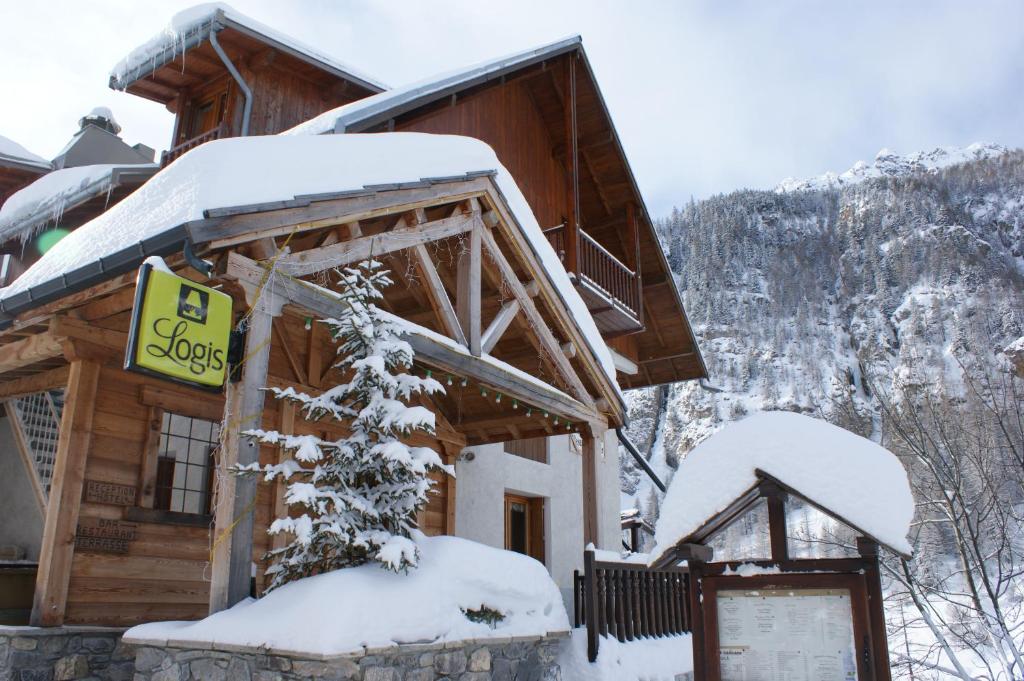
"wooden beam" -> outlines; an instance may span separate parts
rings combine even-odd
[[[58,388],[64,388],[67,383],[70,370],[68,365],[60,367],[22,378],[8,380],[0,385],[0,399],[10,399]]]
[[[569,387],[574,397],[589,407],[593,407],[593,400],[569,363],[562,350],[560,344],[555,338],[537,309],[523,284],[519,280],[513,268],[501,251],[489,230],[481,230],[482,241],[490,256],[495,262],[502,277],[521,307],[543,348],[563,379]]]
[[[63,354],[63,339],[52,332],[44,332],[24,339],[0,346],[0,374],[20,369],[35,363],[55,358]]]
[[[326,226],[374,218],[395,213],[398,206],[404,211],[441,203],[454,202],[481,195],[485,192],[490,181],[490,177],[480,177],[471,180],[439,183],[425,187],[379,191],[360,195],[315,201],[303,206],[261,210],[254,208],[253,212],[221,217],[214,217],[186,225],[194,243],[209,243],[211,248],[215,249],[249,241],[258,237],[277,236],[316,229]]]
[[[583,442],[582,453],[582,487],[584,546],[592,543],[599,548],[611,548],[609,547],[600,547],[598,526],[597,489],[597,474],[596,476],[598,440],[603,434],[599,433],[583,432],[582,437]]]
[[[574,54],[569,56],[565,63],[565,74],[563,104],[565,141],[567,153],[567,179],[568,193],[566,201],[567,209],[567,222],[564,236],[565,240],[565,268],[570,273],[578,272],[579,189],[578,137],[576,114],[576,75]]]
[[[280,413],[279,432],[286,435],[295,435],[296,406],[292,401],[282,400],[279,407]],[[274,506],[272,520],[288,516],[288,506],[285,500],[288,482],[279,476],[274,480]],[[276,550],[283,549],[288,543],[287,533],[280,532],[271,537],[271,549]],[[284,448],[279,446],[278,457],[278,463],[282,463],[290,456]]]
[[[293,276],[302,276],[350,264],[429,242],[443,239],[470,231],[480,221],[478,216],[459,215],[411,227],[405,227],[374,235],[359,238],[301,252],[279,258],[275,265],[280,271]]]
[[[582,403],[551,386],[529,379],[496,359],[473,357],[433,337],[429,332],[421,334],[411,330],[406,337],[416,353],[416,361],[426,363],[442,371],[463,376],[501,391],[508,396],[517,399],[524,404],[544,409],[557,416],[576,422],[591,422],[601,418],[593,406]],[[283,302],[304,310],[319,318],[340,317],[344,305],[336,293],[304,281],[289,277],[280,277],[275,283],[274,292]],[[236,253],[232,253],[228,256],[225,277],[239,281],[259,283],[266,271],[262,265]]]
[[[504,303],[496,315],[482,335],[481,346],[481,351],[487,355],[491,352],[520,310],[520,304],[514,299]]]
[[[218,467],[218,496],[215,517],[215,530],[212,554],[210,597],[210,614],[229,608],[249,596],[257,480],[255,476],[237,476],[232,471],[234,466],[259,462],[259,444],[241,434],[248,429],[261,428],[272,338],[272,318],[281,314],[281,305],[275,294],[264,289],[254,302],[248,321],[242,379],[240,383],[228,383],[228,394],[223,421],[226,425],[221,458]]]
[[[302,368],[300,363],[296,357],[292,348],[280,326],[276,320],[272,323],[272,332],[277,338],[295,378],[301,383],[307,383],[306,375]]]
[[[87,459],[92,440],[94,406],[101,368],[94,362],[75,361],[71,366],[62,417],[40,554],[31,620],[32,626],[58,626],[63,624]]]
[[[467,345],[473,355],[478,357],[482,354],[481,339],[481,272],[482,262],[481,253],[482,223],[477,222],[476,227],[469,233],[469,246],[459,254],[458,263],[457,304],[459,322],[466,335]]]

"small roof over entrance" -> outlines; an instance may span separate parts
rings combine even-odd
[[[789,412],[764,412],[730,425],[697,446],[682,462],[667,493],[656,530],[655,563],[670,557],[678,546],[703,543],[712,534],[738,517],[760,497],[759,489],[763,482],[772,482],[896,553],[908,556],[912,551],[907,535],[914,512],[914,503],[905,469],[895,454],[871,441],[821,420]]]

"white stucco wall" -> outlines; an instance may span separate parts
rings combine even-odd
[[[573,570],[582,570],[583,547],[582,457],[577,448],[571,445],[569,435],[549,438],[547,465],[506,453],[502,444],[468,447],[456,465],[456,535],[499,548],[505,546],[504,499],[506,493],[514,493],[529,497],[543,497],[545,501],[545,564],[561,590],[568,607],[572,604]],[[618,462],[614,431],[610,431],[609,438],[597,450],[598,522],[600,548],[615,550],[620,547]],[[464,455],[470,452],[474,455],[471,461]]]

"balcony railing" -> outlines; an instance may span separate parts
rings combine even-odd
[[[161,158],[161,167],[164,167],[188,151],[205,143],[226,136],[227,127],[223,122],[212,129],[186,141],[162,153]]]
[[[640,281],[636,273],[588,234],[581,229],[577,231],[575,262],[577,271],[571,272],[572,258],[567,257],[567,242],[564,225],[545,230],[545,234],[569,271],[574,274],[584,283],[627,311],[638,320],[641,314]]]
[[[687,568],[651,569],[646,564],[597,560],[594,550],[587,550],[584,555],[584,574],[574,571],[574,627],[587,627],[588,657],[592,663],[597,657],[600,637],[613,637],[622,643],[640,639],[662,638],[691,632],[692,628],[689,596],[690,580]]]

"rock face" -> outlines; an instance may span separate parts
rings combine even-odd
[[[791,410],[818,416],[869,437],[880,438],[879,396],[898,396],[902,391],[928,390],[941,398],[955,400],[965,391],[964,368],[974,372],[1024,371],[1024,350],[1007,347],[1024,334],[1024,153],[982,144],[962,151],[946,150],[904,157],[883,154],[872,167],[843,175],[844,181],[791,183],[777,191],[739,191],[679,208],[658,225],[708,367],[715,393],[693,383],[629,393],[633,442],[650,444],[651,465],[667,479],[686,452],[724,424],[757,410]],[[622,459],[623,505],[640,507],[649,521],[656,519],[659,496],[626,454]]]

